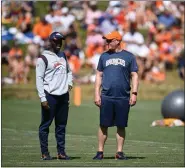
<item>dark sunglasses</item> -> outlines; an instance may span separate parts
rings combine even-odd
[[[109,43],[110,43],[114,40],[112,39],[108,40],[107,38],[106,42]]]

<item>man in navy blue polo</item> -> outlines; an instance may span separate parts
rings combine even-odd
[[[116,30],[102,37],[106,40],[106,42],[108,47],[108,51],[104,52],[100,57],[97,69],[95,85],[95,103],[100,109],[100,125],[98,133],[98,151],[96,155],[93,159],[98,160],[104,159],[103,158],[104,145],[107,138],[108,127],[117,126],[117,132],[116,136],[117,140],[117,152],[115,156],[115,159],[123,160],[127,159],[123,151],[123,146],[125,138],[125,127],[127,127],[127,124],[130,107],[135,105],[137,100],[138,83],[138,73],[137,75],[138,68],[135,57],[133,54],[124,50],[119,50],[120,46],[122,42],[122,36]],[[131,93],[130,80],[132,84],[132,91]]]

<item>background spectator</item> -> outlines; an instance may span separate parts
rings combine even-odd
[[[184,51],[184,14],[184,2],[162,1],[113,1],[105,2],[104,10],[100,9],[99,1],[53,1],[46,3],[45,12],[39,12],[39,17],[36,13],[36,8],[37,2],[30,1],[24,2],[8,2],[2,1],[2,63],[8,66],[8,71],[9,77],[14,78],[18,84],[22,79],[26,84],[30,71],[35,65],[35,61],[39,55],[47,45],[47,38],[51,32],[58,31],[64,34],[66,38],[63,48],[66,54],[77,82],[82,81],[82,83],[94,82],[93,77],[99,57],[106,48],[105,42],[102,38],[103,35],[114,30],[119,31],[123,37],[123,42],[121,48],[130,51],[136,56],[139,67],[139,75],[140,79],[149,82],[155,82],[160,83],[165,81],[166,77],[166,72],[173,70],[177,67],[181,77],[184,77],[184,66],[183,62],[184,58],[181,53]],[[86,69],[88,67],[92,68],[91,74],[86,74],[81,78],[80,74],[82,69]],[[16,66],[20,68],[20,71],[17,70]],[[21,68],[25,69],[24,74]]]
[[[182,80],[184,80],[185,76],[185,56],[184,49],[179,56],[178,61],[178,69],[179,75]]]

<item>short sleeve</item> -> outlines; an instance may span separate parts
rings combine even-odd
[[[102,72],[103,70],[103,62],[102,57],[101,55],[98,63],[97,70]]]
[[[138,67],[135,56],[133,55],[132,57],[130,69],[130,72],[137,72],[138,71]]]

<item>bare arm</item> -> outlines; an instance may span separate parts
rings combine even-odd
[[[132,87],[132,91],[130,99],[130,105],[133,106],[136,104],[137,99],[137,95],[132,93],[134,92],[138,92],[139,80],[137,72],[131,72]]]
[[[131,72],[132,88],[132,92],[138,92],[139,81],[138,74],[137,72]]]
[[[94,101],[97,106],[100,106],[101,105],[100,90],[102,82],[102,78],[103,72],[101,72],[97,70],[96,74],[95,87],[95,101]]]

